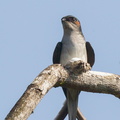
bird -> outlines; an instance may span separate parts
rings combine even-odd
[[[58,42],[53,53],[53,64],[60,64],[64,66],[68,63],[68,62],[73,61],[81,60],[86,63],[89,63],[91,67],[94,65],[95,59],[95,54],[93,49],[90,43],[91,42],[86,42],[85,38],[83,34],[80,21],[75,17],[71,15],[69,15],[62,17],[61,20],[63,28],[63,37],[61,42]],[[77,109],[78,105],[78,99],[80,91],[76,89],[68,88],[64,88],[63,86],[63,90],[67,100],[68,114],[69,120],[76,120]]]

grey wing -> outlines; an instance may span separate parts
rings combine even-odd
[[[60,63],[60,59],[62,47],[62,42],[58,42],[55,48],[53,55],[53,64],[59,64]]]
[[[94,64],[95,60],[95,54],[93,49],[90,43],[88,42],[86,42],[86,46],[87,54],[87,61],[91,66],[91,68]]]

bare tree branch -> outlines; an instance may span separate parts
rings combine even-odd
[[[54,120],[64,120],[68,113],[67,105],[67,101],[65,101],[63,105],[63,106]],[[86,119],[82,114],[78,108],[77,110],[77,114],[76,118],[79,120],[86,120]]]
[[[98,93],[104,93],[111,94],[119,98],[120,98],[120,76],[118,75],[107,73],[91,71],[85,72],[90,69],[88,64],[87,67],[84,66],[83,63],[81,65],[81,61],[79,61],[75,63],[70,63],[64,67],[59,64],[55,64],[50,66],[41,72],[35,79],[28,87],[27,89],[15,105],[5,119],[6,120],[26,120],[35,108],[40,101],[49,90],[54,86],[56,87],[61,86],[67,87],[80,90],[81,91],[93,92]]]
[[[27,89],[15,105],[9,113],[5,119],[6,120],[26,120],[30,115],[32,113],[36,106],[47,92],[55,85],[58,79],[61,76],[67,77],[67,73],[61,65],[53,65],[51,66],[50,66],[41,72],[35,79],[28,87]]]
[[[63,105],[63,106],[54,120],[64,120],[68,113],[67,105],[67,101],[65,101]]]
[[[82,114],[78,108],[77,109],[77,119],[80,120],[86,120],[86,119]]]

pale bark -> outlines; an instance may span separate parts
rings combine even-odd
[[[120,98],[120,76],[118,75],[107,73],[102,72],[88,71],[90,69],[88,64],[86,68],[84,67],[86,66],[81,65],[81,61],[79,62],[74,64],[73,62],[71,65],[71,63],[64,67],[63,67],[59,64],[55,64],[50,66],[41,72],[29,86],[22,96],[15,105],[5,119],[6,120],[26,120],[33,111],[37,105],[44,96],[52,87],[56,87],[61,86],[67,87],[80,90],[80,91],[84,91],[98,93],[102,93],[111,94],[119,98]]]

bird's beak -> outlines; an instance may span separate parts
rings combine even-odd
[[[66,21],[66,18],[64,16],[61,20],[62,22]]]

